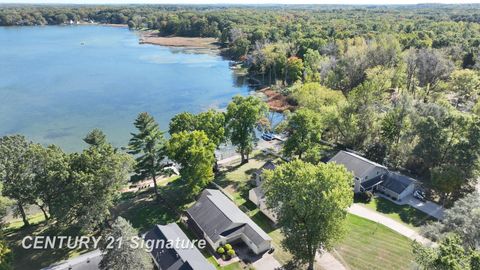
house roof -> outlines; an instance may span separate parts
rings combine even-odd
[[[165,245],[154,245],[151,253],[157,266],[161,270],[213,270],[216,268],[209,263],[196,247],[192,244],[186,235],[176,223],[171,223],[167,225],[158,225],[144,235],[144,240],[164,240],[165,242],[169,240],[174,241],[181,241],[179,246],[173,245],[173,248],[166,248]]]
[[[382,184],[382,186],[398,194],[401,194],[407,187],[416,182],[417,181],[411,178],[397,173],[389,172],[385,180]]]
[[[375,186],[380,184],[386,179],[386,175],[385,174],[381,174],[371,179],[361,183],[362,188],[365,190],[367,190]]]
[[[388,169],[382,165],[369,160],[356,154],[349,152],[341,150],[332,158],[327,162],[333,162],[344,165],[346,168],[354,174],[354,176],[362,180],[366,174],[367,175],[370,170],[377,168],[382,168],[386,170]]]
[[[256,171],[257,174],[261,174],[264,170],[274,170],[276,167],[275,163],[271,160],[268,160],[261,168]]]
[[[187,211],[190,216],[210,239],[216,243],[221,237],[227,237],[239,234],[243,234],[257,246],[266,241],[271,241],[271,238],[227,197],[220,190],[205,189],[198,201],[190,208]]]

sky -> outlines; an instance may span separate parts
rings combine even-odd
[[[47,4],[56,3],[79,4],[127,4],[134,3],[157,4],[379,4],[383,5],[388,4],[407,4],[430,3],[444,3],[448,4],[471,3],[480,3],[480,0],[336,0],[338,1],[332,0],[0,0],[0,3],[36,3]]]

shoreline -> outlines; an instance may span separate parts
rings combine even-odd
[[[170,47],[188,48],[193,49],[208,49],[214,51],[219,51],[220,47],[217,42],[217,38],[192,37],[187,37],[169,36],[165,37],[157,36],[157,31],[147,30],[137,31],[139,38],[139,44],[145,44],[156,45]]]

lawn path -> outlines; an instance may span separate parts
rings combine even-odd
[[[400,234],[405,236],[412,240],[415,240],[425,245],[432,245],[432,242],[421,235],[412,229],[407,226],[400,223],[390,218],[380,214],[365,207],[359,204],[353,204],[349,209],[350,213],[373,221],[381,224],[395,231]]]

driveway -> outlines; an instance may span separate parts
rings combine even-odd
[[[274,270],[278,269],[282,269],[282,265],[272,256],[274,255],[267,252],[259,255],[255,255],[248,247],[245,243],[239,241],[231,244],[232,245],[237,254],[238,258],[242,261],[246,263],[250,263],[256,269]]]
[[[444,208],[442,206],[430,201],[423,202],[413,197],[413,195],[410,195],[403,200],[404,201],[411,206],[435,218],[440,220],[443,219],[444,212]]]
[[[411,194],[400,201],[397,201],[393,200],[386,196],[380,193],[376,193],[376,195],[392,202],[398,205],[409,205],[425,213],[430,216],[431,216],[439,220],[443,219],[444,211],[444,210],[443,206],[442,206],[430,201],[423,202],[413,197],[413,195]]]
[[[253,265],[254,269],[260,269],[271,270],[282,269],[282,265],[274,258],[272,254],[265,253],[262,257],[257,260],[253,262],[252,263],[252,267]]]
[[[373,221],[381,224],[395,231],[400,234],[425,245],[432,245],[432,242],[415,231],[407,226],[400,223],[392,219],[374,211],[364,207],[358,204],[353,204],[349,209],[350,213]]]

